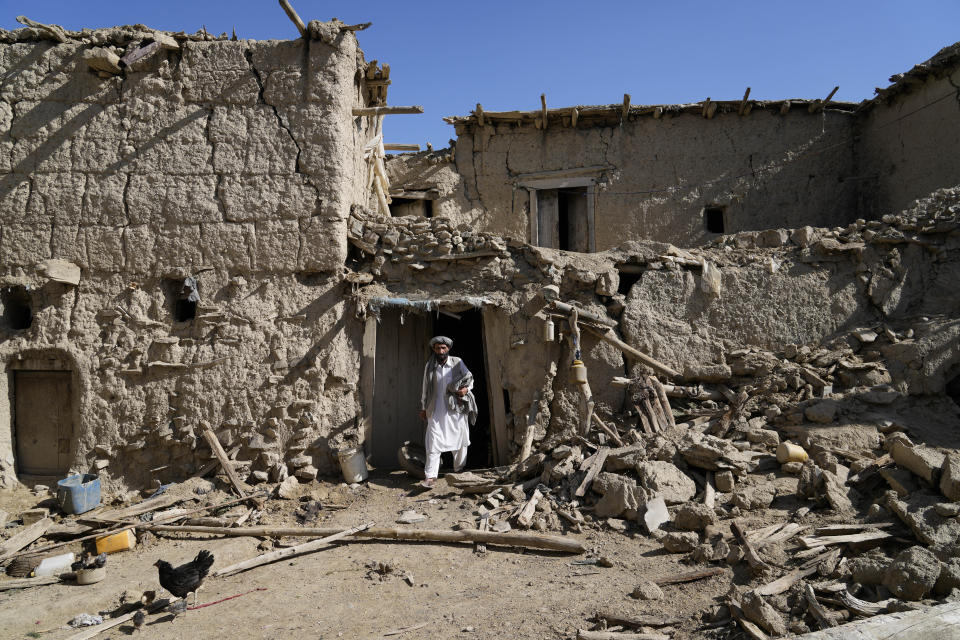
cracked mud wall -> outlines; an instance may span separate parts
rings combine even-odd
[[[940,188],[955,186],[960,178],[960,124],[960,67],[955,65],[939,74],[929,75],[923,80],[913,79],[908,91],[899,93],[891,101],[875,103],[862,119],[858,149],[858,176],[862,184],[862,217],[877,217],[904,209],[913,200]]]
[[[514,186],[522,174],[598,166],[595,208],[596,249],[601,252],[630,240],[652,239],[691,247],[717,237],[706,231],[702,211],[705,205],[725,206],[726,232],[809,225],[824,226],[852,221],[857,195],[855,182],[845,182],[853,167],[852,114],[830,110],[812,114],[798,107],[786,115],[757,109],[745,118],[728,112],[709,120],[689,113],[660,118],[642,117],[619,126],[537,129],[533,127],[502,124],[482,126],[458,124],[458,140],[454,149],[455,167],[463,181],[463,192],[471,207],[487,211],[479,223],[485,230],[497,230],[512,237],[528,239],[528,190]]]
[[[209,423],[228,449],[239,444],[241,469],[274,473],[332,471],[331,448],[355,439],[356,387],[362,329],[343,302],[340,275],[346,255],[346,219],[352,203],[363,201],[360,152],[369,124],[353,118],[350,109],[361,105],[357,74],[364,60],[351,32],[330,41],[180,41],[181,51],[162,51],[128,69],[125,76],[101,78],[85,65],[85,43],[16,42],[16,32],[5,32],[0,45],[0,277],[3,290],[19,285],[29,292],[34,321],[24,330],[0,321],[3,406],[0,411],[0,480],[14,482],[11,364],[29,353],[69,355],[80,389],[74,412],[71,470],[93,470],[134,485],[189,476],[209,455],[198,427]],[[83,274],[78,287],[48,281],[36,266],[49,257],[71,261]],[[177,321],[175,288],[188,276],[197,277],[200,298],[193,320]]]

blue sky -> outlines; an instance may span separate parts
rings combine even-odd
[[[484,2],[290,0],[304,21],[336,17],[349,23],[373,21],[373,27],[357,35],[368,59],[391,63],[390,105],[423,104],[426,114],[389,116],[385,129],[388,142],[446,145],[455,132],[441,120],[442,116],[468,114],[479,101],[487,111],[539,108],[539,94],[546,93],[548,107],[622,102],[623,93],[631,93],[633,104],[652,104],[739,99],[748,85],[755,99],[823,98],[838,84],[837,100],[859,101],[872,96],[874,87],[887,85],[891,74],[902,72],[960,38],[960,0],[868,1],[852,0],[781,2],[675,0],[671,2],[570,2],[566,0],[527,2]],[[141,22],[158,29],[193,32],[203,25],[212,33],[236,31],[240,38],[290,39],[299,35],[275,0],[131,1],[0,0],[0,28],[15,29],[17,14],[75,29]]]

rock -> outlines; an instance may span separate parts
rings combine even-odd
[[[278,462],[271,467],[270,472],[271,480],[275,482],[282,482],[287,479],[289,472],[286,464],[282,462]]]
[[[858,329],[851,332],[851,333],[861,344],[870,344],[876,341],[879,335],[875,331],[868,329]]]
[[[716,522],[716,517],[713,509],[702,503],[688,503],[679,507],[674,514],[674,525],[679,529],[691,531],[701,531],[707,526]]]
[[[661,542],[666,550],[672,553],[684,553],[692,551],[699,545],[700,539],[698,534],[691,532],[672,532],[665,535],[661,540]]]
[[[749,591],[743,594],[740,602],[742,611],[747,618],[760,626],[774,636],[781,636],[786,635],[787,631],[785,623],[778,612],[760,596],[753,591]]]
[[[756,486],[746,487],[740,488],[733,496],[733,504],[741,509],[748,510],[764,509],[769,507],[776,495],[775,487],[765,484]]]
[[[908,469],[931,484],[936,486],[936,480],[939,480],[940,470],[945,464],[945,455],[933,449],[919,445],[910,448],[901,442],[895,442],[889,452],[898,466]]]
[[[643,489],[637,486],[636,481],[630,478],[617,474],[602,472],[597,477],[592,486],[592,490],[602,492],[603,496],[596,504],[594,514],[599,517],[614,517],[619,516],[629,509],[636,512],[646,499]]]
[[[934,587],[934,593],[938,595],[944,595],[949,594],[954,588],[960,588],[960,558],[951,558],[942,563],[940,574]]]
[[[686,502],[692,499],[696,493],[696,485],[693,480],[674,465],[668,462],[656,460],[636,464],[636,470],[641,485],[650,491],[661,496],[667,504],[677,504]]]
[[[960,516],[960,504],[952,503],[940,503],[934,505],[934,509],[937,514],[946,518]]]
[[[731,550],[729,544],[722,538],[720,538],[713,547],[711,561],[724,561],[729,555]]]
[[[637,585],[631,593],[631,597],[641,600],[661,600],[664,596],[664,594],[660,587],[654,583],[648,580],[643,580]]]
[[[301,481],[305,481],[306,482],[315,480],[318,474],[318,469],[311,464],[299,469],[295,472],[295,477]]]
[[[945,518],[937,513],[935,506],[941,502],[940,495],[924,492],[916,492],[904,500],[900,500],[892,493],[888,494],[887,507],[900,519],[909,526],[918,540],[934,549],[945,548],[955,543],[960,536],[960,522],[955,518]]]
[[[412,510],[403,511],[396,522],[402,524],[412,524],[422,522],[427,520],[427,517]]]
[[[877,550],[863,555],[853,557],[848,560],[848,567],[851,572],[851,576],[854,581],[861,584],[879,585],[883,582],[887,567],[890,565],[890,561],[887,557]]]
[[[835,420],[837,412],[837,403],[832,400],[822,400],[811,405],[805,408],[804,413],[805,418],[810,421],[823,424],[827,424],[831,423]]]
[[[610,270],[601,274],[597,279],[595,285],[595,294],[603,296],[612,296],[618,293],[620,282],[618,270]]]
[[[757,235],[757,246],[761,248],[776,248],[784,245],[790,240],[790,232],[785,229],[769,229],[761,232]]]
[[[941,573],[941,563],[930,551],[923,547],[915,546],[900,553],[886,570],[883,583],[896,597],[913,601],[920,600],[932,591]]]
[[[94,48],[83,51],[83,58],[86,63],[91,69],[112,74],[119,74],[123,72],[119,65],[120,57],[116,54],[108,49],[101,47]]]
[[[713,547],[708,543],[702,543],[696,547],[690,555],[691,561],[698,564],[703,564],[712,561],[713,557]]]
[[[643,522],[648,533],[658,530],[661,525],[670,521],[670,516],[664,500],[660,495],[651,500],[647,501],[645,507],[645,511],[643,515]]]
[[[733,473],[729,471],[721,471],[716,473],[715,478],[715,484],[718,491],[726,493],[732,492],[734,490],[735,484]]]
[[[299,483],[296,477],[290,476],[280,483],[277,489],[277,494],[280,498],[287,499],[296,499],[299,495]]]
[[[729,380],[732,376],[732,370],[727,364],[710,364],[692,363],[686,365],[683,373],[684,379],[692,381],[699,381],[711,383],[721,383]]]
[[[796,491],[796,495],[800,497],[813,498],[817,496],[817,491],[821,483],[822,470],[810,459],[803,464],[800,474]]]
[[[906,497],[920,488],[914,475],[909,470],[891,467],[880,469],[879,473],[887,482],[890,487],[901,497]]]
[[[960,454],[954,452],[946,455],[941,468],[941,472],[940,489],[944,496],[953,501],[960,501]]]
[[[627,524],[624,520],[617,518],[607,518],[606,523],[609,528],[615,531],[621,532],[625,532],[627,529]]]
[[[745,474],[752,466],[750,456],[740,451],[728,440],[709,435],[700,434],[695,432],[688,432],[684,437],[679,449],[682,456],[690,465],[711,471],[734,470]]]
[[[505,533],[510,531],[511,527],[509,523],[504,520],[502,520],[495,523],[491,526],[491,530],[498,533]]]
[[[787,462],[782,464],[780,468],[783,473],[794,475],[801,475],[803,468],[803,463],[799,462]]]
[[[845,486],[836,475],[829,471],[823,470],[822,475],[823,491],[826,498],[830,504],[838,513],[845,514],[853,511],[853,506]]]
[[[767,429],[756,429],[758,430],[748,431],[746,434],[747,439],[752,443],[757,444],[761,444],[768,447],[777,447],[780,443],[780,437],[778,432]]]
[[[302,455],[291,458],[288,462],[289,466],[295,469],[298,469],[312,464],[312,458],[306,455]]]
[[[269,475],[267,471],[252,471],[249,481],[253,484],[257,484],[267,482],[269,481]]]
[[[805,226],[794,229],[790,235],[790,240],[800,247],[804,248],[810,245],[816,237],[816,232],[811,226]]]

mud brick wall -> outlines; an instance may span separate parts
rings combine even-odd
[[[655,119],[649,115],[615,126],[550,127],[542,131],[531,125],[501,124],[489,125],[458,124],[454,156],[456,172],[461,176],[463,196],[451,192],[448,198],[465,197],[473,209],[485,209],[487,214],[475,222],[485,229],[496,229],[515,238],[528,240],[529,195],[526,189],[514,185],[526,174],[601,166],[594,203],[596,251],[602,251],[632,240],[658,240],[691,247],[717,237],[706,229],[703,212],[704,206],[723,206],[726,232],[809,225],[828,226],[852,222],[857,194],[856,182],[844,181],[853,168],[853,114],[837,111],[810,113],[799,106],[783,116],[776,110],[758,110],[742,118],[735,113],[720,113],[710,120],[687,112]]]
[[[8,31],[0,41],[0,365],[0,480],[9,485],[17,468],[15,370],[68,369],[72,375],[70,470],[91,471],[135,485],[185,477],[210,456],[199,430],[206,423],[216,430],[227,450],[238,445],[241,468],[277,476],[298,471],[305,476],[332,469],[331,449],[358,436],[353,428],[360,334],[342,297],[340,274],[346,255],[346,221],[351,204],[363,200],[360,155],[368,123],[352,117],[351,108],[361,105],[357,71],[365,66],[353,33],[341,33],[323,41],[210,41],[177,35],[181,50],[162,50],[117,76],[101,77],[83,61],[92,42],[18,42]],[[50,258],[73,262],[82,273],[77,286],[49,278],[41,264]],[[98,43],[131,52],[139,43],[115,29]],[[185,301],[184,278],[196,278],[199,300]]]

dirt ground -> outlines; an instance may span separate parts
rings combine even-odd
[[[149,616],[142,633],[150,638],[234,637],[239,638],[497,638],[573,638],[578,628],[594,628],[588,620],[599,608],[625,614],[651,613],[682,617],[685,621],[674,637],[722,637],[711,631],[695,631],[703,625],[702,614],[728,590],[729,574],[689,584],[664,587],[664,600],[642,602],[628,596],[641,578],[652,579],[697,568],[680,562],[687,554],[669,554],[630,522],[626,532],[613,531],[604,522],[586,526],[581,534],[567,532],[586,543],[588,554],[574,555],[490,546],[481,554],[472,545],[375,541],[349,542],[228,577],[208,580],[199,594],[201,604],[244,593],[241,597],[188,612],[173,619],[166,612]],[[261,539],[194,536],[189,539],[176,534],[164,538],[147,535],[135,550],[109,556],[107,580],[94,585],[60,584],[0,593],[0,626],[3,638],[42,637],[52,640],[71,637],[77,631],[64,627],[76,614],[114,610],[123,598],[136,600],[144,590],[158,589],[157,571],[152,565],[159,557],[176,564],[188,561],[201,549],[209,549],[216,557],[214,569],[257,555]],[[403,473],[373,473],[367,482],[354,488],[326,481],[300,485],[305,500],[316,499],[327,505],[309,525],[350,527],[366,522],[393,527],[400,512],[412,509],[428,518],[409,527],[448,529],[461,520],[476,521],[477,496],[465,495],[441,482],[431,492],[423,492]],[[298,526],[294,513],[301,501],[270,499],[258,524]],[[0,508],[22,507],[31,495],[25,491],[0,496]],[[131,623],[105,631],[99,638],[125,637],[134,633]],[[611,559],[613,567],[575,563],[600,556]],[[388,564],[393,570],[384,575],[367,567],[372,563]],[[306,539],[285,538],[279,544],[286,546]]]

